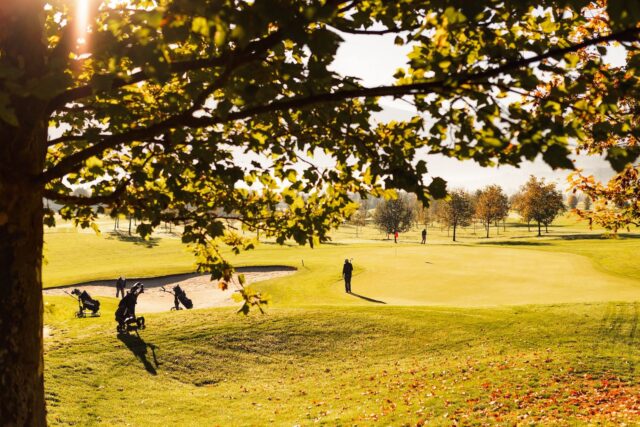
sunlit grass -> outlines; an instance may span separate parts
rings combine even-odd
[[[229,258],[237,265],[290,265],[299,268],[295,275],[253,285],[271,294],[273,303],[265,315],[242,317],[229,308],[149,314],[148,327],[140,337],[116,338],[113,316],[117,300],[102,297],[102,318],[74,319],[75,301],[64,297],[45,297],[45,322],[52,336],[45,341],[46,385],[50,425],[310,425],[358,425],[449,424],[588,423],[634,424],[640,421],[640,408],[632,399],[640,393],[637,375],[640,359],[637,333],[640,293],[640,273],[636,260],[640,242],[635,234],[608,239],[569,218],[564,218],[540,239],[519,224],[509,223],[506,231],[487,239],[470,228],[460,232],[460,243],[450,242],[445,229],[429,228],[428,245],[419,245],[419,228],[403,235],[396,245],[371,226],[357,232],[349,225],[335,232],[333,243],[312,248],[261,242],[257,249]],[[106,232],[113,224],[106,220],[102,237],[63,226],[46,234],[48,264],[45,268],[45,285],[126,275],[152,276],[192,270],[193,259],[173,234],[161,234],[148,242]],[[354,295],[345,295],[339,271],[346,256],[355,260]]]
[[[601,304],[493,309],[459,309],[383,307],[337,307],[310,309],[272,309],[267,316],[240,317],[227,309],[148,315],[148,328],[137,338],[117,339],[110,318],[54,321],[54,336],[46,342],[46,381],[50,425],[216,425],[233,426],[262,425],[308,425],[319,422],[329,425],[412,425],[428,419],[430,425],[500,422],[509,426],[522,421],[537,423],[638,422],[638,412],[624,399],[638,394],[636,373],[640,360],[637,329],[638,304]],[[57,311],[72,311],[73,301],[48,297]]]

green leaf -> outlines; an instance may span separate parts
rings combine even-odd
[[[195,17],[192,22],[191,28],[193,32],[200,34],[208,38],[210,34],[210,29],[208,20],[204,17]]]
[[[428,188],[429,192],[433,198],[438,199],[442,199],[446,197],[447,193],[447,182],[443,179],[439,177],[435,177],[429,185]]]
[[[621,172],[625,167],[627,165],[635,161],[640,155],[640,147],[631,147],[626,149],[621,147],[611,147],[608,151],[606,156],[606,160],[610,163],[613,169],[617,172]]]
[[[569,152],[567,148],[561,145],[556,144],[548,147],[543,154],[543,158],[546,163],[554,169],[562,168],[565,169],[573,169],[576,167],[573,163],[569,158]]]

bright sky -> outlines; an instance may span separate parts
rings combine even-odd
[[[532,174],[558,183],[561,188],[566,188],[568,171],[554,171],[541,160],[525,163],[519,168],[504,166],[493,168],[483,168],[471,161],[462,161],[446,158],[440,155],[431,155],[426,157],[430,175],[439,176],[447,180],[449,188],[463,187],[469,190],[474,190],[489,184],[499,184],[509,193],[515,192]],[[393,83],[392,76],[397,69],[406,65],[406,55],[410,49],[406,46],[400,47],[394,45],[394,35],[378,36],[364,36],[344,35],[345,42],[340,49],[333,67],[336,72],[360,77],[365,86],[370,86]],[[398,100],[387,99],[380,102],[385,107],[378,119],[385,121],[406,119],[412,116],[412,107],[408,104]],[[585,174],[594,174],[598,179],[606,179],[614,172],[602,158],[581,156],[576,158],[577,167],[584,169]],[[624,59],[624,52],[614,49],[609,59],[612,64]]]

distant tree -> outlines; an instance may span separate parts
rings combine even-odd
[[[451,192],[447,201],[442,204],[442,208],[440,211],[440,220],[448,226],[453,228],[453,241],[456,241],[456,231],[458,226],[469,226],[473,217],[474,209],[473,210],[472,196],[464,190],[459,189]]]
[[[531,231],[530,226],[531,220],[532,220],[529,209],[531,204],[526,201],[527,194],[525,194],[522,190],[515,194],[511,198],[511,206],[520,216],[523,222],[527,222],[528,231]]]
[[[411,205],[410,201],[406,194],[402,193],[395,199],[387,200],[379,204],[375,211],[374,218],[374,222],[381,231],[389,234],[396,231],[400,232],[404,232],[410,229],[413,224],[415,212]]]
[[[440,219],[442,215],[440,213],[442,210],[445,202],[442,200],[432,200],[429,205],[427,209],[427,214],[429,219],[429,223],[436,222]]]
[[[567,199],[567,205],[568,209],[576,209],[579,201],[578,197],[574,194],[570,194]]]
[[[541,228],[544,224],[546,230],[558,214],[564,211],[564,207],[562,193],[556,189],[555,183],[545,183],[544,179],[538,179],[532,175],[529,180],[522,186],[520,192],[513,198],[513,206],[527,223],[534,220],[538,226],[538,236],[541,236]]]
[[[545,227],[545,232],[548,232],[548,227],[559,214],[565,211],[565,206],[563,202],[563,197],[561,191],[557,189],[555,183],[551,183],[544,185],[544,182],[542,186],[543,194],[542,192],[543,202],[541,203],[542,211],[540,219],[537,219],[539,227],[539,236],[540,234],[540,221]]]
[[[589,211],[591,208],[592,203],[591,199],[588,195],[584,195],[583,198],[583,208],[585,211]]]
[[[366,221],[368,213],[369,205],[369,200],[365,198],[359,198],[358,208],[350,218],[350,223],[355,226],[356,234],[358,238],[359,228],[366,226]]]
[[[487,239],[489,236],[490,225],[495,222],[496,223],[503,219],[508,215],[509,203],[508,197],[504,193],[501,187],[497,185],[490,185],[481,190],[476,193],[475,202],[475,217],[484,225]]]
[[[420,226],[421,225],[425,227],[428,226],[429,220],[429,209],[422,203],[416,199],[413,206],[414,212],[414,218],[416,225]]]

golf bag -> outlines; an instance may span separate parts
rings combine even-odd
[[[85,291],[81,291],[77,289],[73,289],[71,295],[76,296],[79,306],[78,312],[75,313],[76,317],[81,318],[86,317],[85,310],[90,311],[92,317],[100,316],[99,310],[100,308],[100,302],[97,300],[91,298],[89,294]]]
[[[179,311],[180,307],[180,303],[187,309],[193,308],[193,304],[192,300],[188,298],[185,292],[181,289],[179,285],[177,285],[173,288],[174,294],[174,309]]]
[[[118,333],[127,333],[131,331],[135,331],[145,328],[145,322],[144,317],[136,317],[135,308],[137,301],[139,295],[144,292],[144,285],[138,281],[131,289],[120,301],[117,309],[115,313],[115,319],[118,323],[117,330]]]

